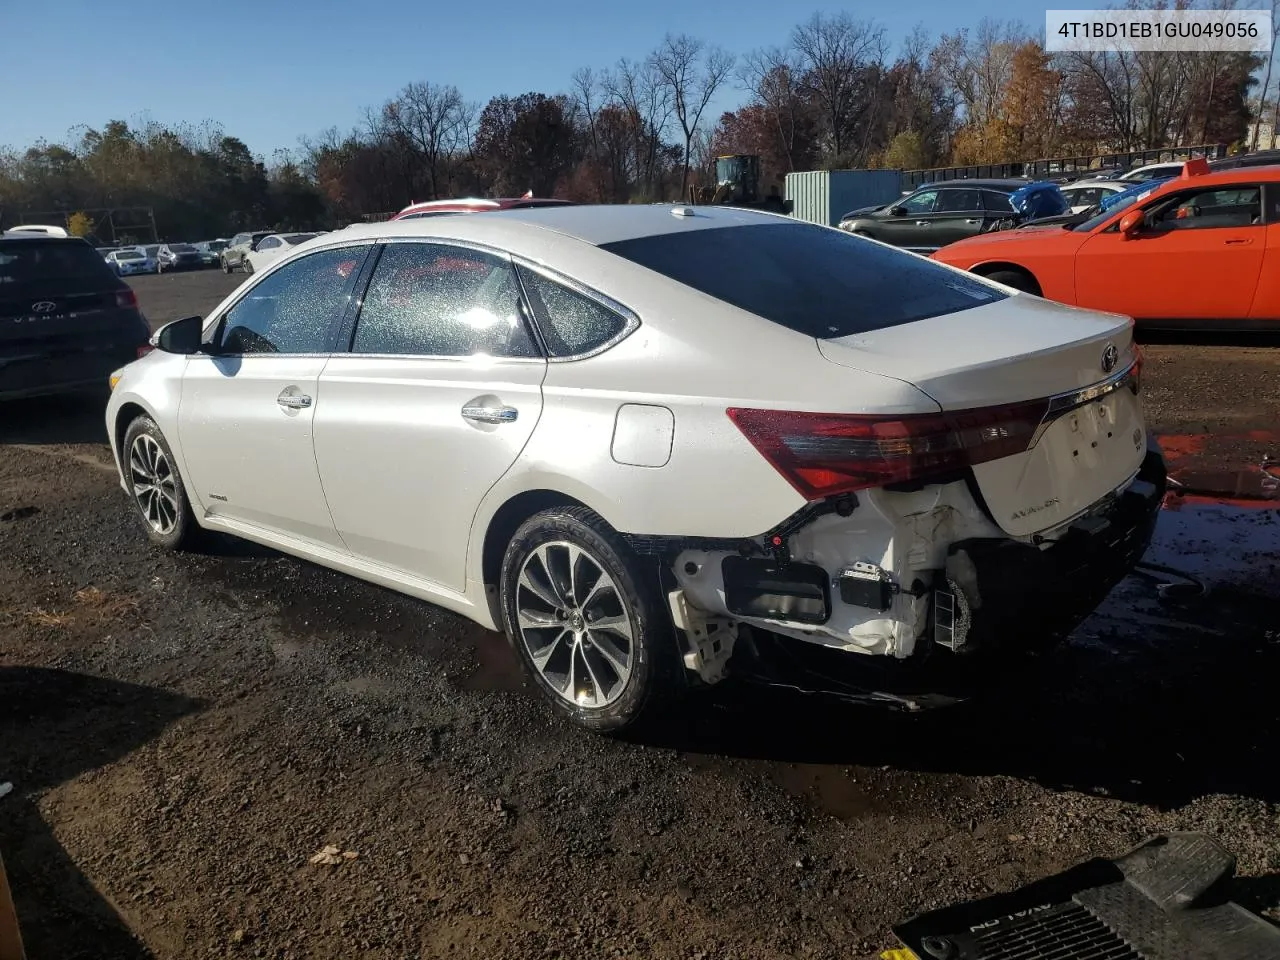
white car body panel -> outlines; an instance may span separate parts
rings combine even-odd
[[[445,606],[494,629],[498,624],[484,562],[485,535],[502,507],[523,494],[542,490],[584,503],[624,535],[729,539],[758,538],[806,507],[806,500],[725,414],[730,407],[876,415],[928,414],[1041,399],[1091,386],[1108,376],[1100,365],[1108,343],[1114,346],[1114,370],[1126,370],[1136,356],[1128,319],[1060,306],[1026,295],[837,340],[816,340],[665,278],[596,246],[618,239],[763,222],[765,213],[701,207],[690,217],[658,206],[610,212],[609,208],[567,207],[358,225],[305,242],[261,268],[209,315],[209,329],[244,292],[308,251],[395,238],[480,244],[595,286],[640,318],[639,328],[604,351],[581,359],[535,361],[332,355],[226,358],[153,355],[126,368],[107,409],[116,456],[127,403],[153,415],[176,453],[199,521]],[[824,516],[793,534],[792,555],[836,573],[856,561],[874,563],[905,585],[939,567],[951,543],[968,537],[1047,537],[1134,478],[1146,447],[1140,400],[1129,390],[1118,390],[1049,426],[1030,450],[972,468],[990,515],[962,483],[947,481],[911,493],[864,490],[851,517]],[[858,652],[907,657],[927,625],[928,599],[901,592],[884,612],[839,603],[821,627],[762,621],[777,632]],[[672,569],[685,594],[710,615],[727,614],[719,551],[683,551]],[[461,409],[473,402],[517,408],[516,421],[482,426],[463,419]],[[283,409],[276,400],[290,391],[314,398],[307,409]]]

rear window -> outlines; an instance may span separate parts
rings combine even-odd
[[[28,241],[6,239],[0,242],[0,288],[14,284],[67,279],[108,280],[108,288],[114,279],[114,274],[94,248],[83,242],[63,242],[42,240]]]
[[[705,229],[633,239],[605,245],[601,248],[716,298],[810,337],[832,339],[908,323],[1005,299],[1007,294],[935,263],[838,231],[801,223],[780,223]]]

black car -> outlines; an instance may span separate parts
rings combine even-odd
[[[162,273],[166,271],[200,269],[203,265],[199,251],[193,245],[184,243],[161,244],[157,253],[157,272]]]
[[[116,274],[88,242],[77,238],[0,235],[0,399],[78,391],[100,387],[105,390],[110,372],[149,351],[150,328],[139,310],[133,290]]]
[[[850,212],[839,222],[840,229],[919,252],[932,252],[947,244],[992,230],[998,225],[1017,216],[1009,198],[1011,194],[1030,185],[1027,179],[964,179],[923,185],[910,194],[889,205]]]

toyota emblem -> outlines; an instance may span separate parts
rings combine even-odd
[[[1112,343],[1108,343],[1103,352],[1101,363],[1101,368],[1103,373],[1109,373],[1113,371],[1117,365],[1119,357],[1117,347]]]
[[[33,303],[31,308],[34,313],[46,313],[54,311],[57,306],[55,302],[46,300]]]

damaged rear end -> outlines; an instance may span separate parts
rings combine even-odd
[[[731,653],[737,626],[745,623],[778,638],[809,641],[834,650],[892,658],[899,670],[926,664],[930,675],[970,663],[1041,649],[1077,626],[1136,565],[1150,541],[1165,488],[1165,463],[1142,423],[1142,359],[1127,318],[1080,311],[1021,295],[980,303],[971,309],[847,337],[815,341],[821,361],[909,382],[936,403],[936,411],[887,417],[731,407],[726,414],[756,449],[804,498],[808,505],[779,526],[748,541],[684,550],[675,558],[673,611],[690,642],[686,663],[713,680]]]

